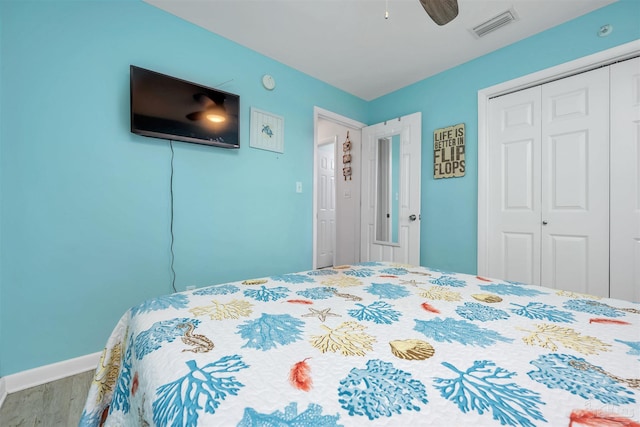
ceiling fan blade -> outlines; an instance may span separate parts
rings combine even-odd
[[[199,111],[197,112],[193,112],[189,114],[186,115],[186,119],[187,118],[192,121],[198,121],[202,120],[205,116],[204,111]]]
[[[215,93],[209,94],[201,93],[197,93],[193,95],[194,99],[202,105],[208,108],[212,107],[216,105],[223,105],[225,100],[225,95],[221,93]]]
[[[205,107],[203,110],[190,113],[186,115],[186,118],[193,121],[200,121],[206,119],[216,122],[217,120],[213,119],[211,115],[222,117],[226,116],[226,109],[224,106],[225,95],[221,94],[216,94],[213,96],[203,93],[197,93],[192,96],[196,101]]]
[[[215,105],[215,103],[207,94],[201,93],[197,93],[193,95],[193,98],[199,103],[205,107],[209,107]]]
[[[458,7],[457,0],[419,0],[422,6],[436,24],[441,26],[446,24],[453,20],[458,14]]]

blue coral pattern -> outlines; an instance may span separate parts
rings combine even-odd
[[[478,321],[488,321],[509,319],[510,315],[503,310],[491,307],[483,304],[470,302],[465,302],[464,305],[457,308],[456,313],[467,320]]]
[[[398,321],[402,314],[400,311],[394,310],[392,305],[382,301],[376,301],[367,306],[359,303],[354,304],[360,308],[356,309],[348,310],[349,315],[359,320],[372,321],[379,324],[390,324],[393,322]]]
[[[627,301],[602,298],[483,277],[384,262],[363,263],[219,284],[202,283],[198,289],[149,299],[125,312],[109,338],[80,419],[80,427],[153,425],[175,427],[214,426],[307,427],[446,426],[560,426],[598,423],[600,414],[614,415],[621,426],[640,422],[640,392],[637,366],[640,362],[640,305]]]
[[[260,413],[253,408],[245,408],[244,416],[237,427],[272,426],[329,427],[339,427],[338,421],[340,417],[339,414],[333,415],[322,415],[323,409],[321,405],[314,404],[310,404],[305,411],[298,413],[297,402],[292,402],[283,411],[279,410],[269,414]]]
[[[290,292],[288,288],[284,287],[268,288],[265,286],[261,286],[260,289],[248,289],[243,292],[245,296],[254,299],[258,301],[276,301],[280,299],[286,298]]]
[[[570,312],[556,309],[554,306],[538,302],[529,302],[526,306],[514,303],[510,303],[514,306],[519,307],[511,309],[512,312],[518,315],[532,319],[537,319],[555,322],[571,323],[575,321],[574,315]]]
[[[535,427],[537,420],[546,421],[539,408],[543,403],[538,393],[515,384],[512,379],[517,374],[496,366],[493,361],[482,360],[474,361],[473,365],[464,371],[447,362],[441,363],[459,376],[452,378],[435,378],[436,387],[443,397],[455,403],[462,412],[476,411],[481,415],[489,412],[493,418],[503,425],[518,425],[528,427]]]
[[[513,341],[511,338],[505,337],[496,331],[478,326],[464,320],[456,320],[452,318],[447,318],[443,319],[438,318],[427,321],[415,319],[415,330],[422,333],[426,336],[440,342],[457,342],[466,346],[473,346],[488,347],[500,341],[505,342],[509,342]]]
[[[367,362],[366,368],[362,369],[353,368],[347,377],[340,381],[340,386],[338,390],[339,401],[343,408],[347,410],[350,416],[365,416],[371,420],[381,417],[389,417],[396,413],[404,411],[421,411],[421,404],[428,404],[426,389],[423,383],[413,378],[411,374],[396,368],[390,363],[375,359]]]
[[[485,291],[502,295],[506,295],[527,296],[532,297],[536,296],[545,295],[546,293],[532,287],[506,283],[482,285],[478,286]]]
[[[146,301],[136,306],[131,309],[132,315],[136,315],[153,311],[157,311],[164,310],[168,308],[172,308],[179,309],[187,307],[188,302],[189,300],[187,296],[183,294],[173,294]]]
[[[222,284],[220,285],[216,285],[200,289],[193,292],[193,295],[201,296],[202,295],[223,295],[232,294],[237,292],[241,289],[237,286],[229,284]]]
[[[369,277],[374,275],[376,273],[372,270],[367,268],[363,268],[361,269],[348,270],[344,271],[345,276],[346,275],[356,277]]]
[[[439,277],[431,280],[430,279],[430,283],[440,286],[461,287],[466,287],[466,282],[455,277],[451,275],[443,275]]]
[[[629,347],[629,352],[628,350],[627,354],[635,356],[640,356],[640,341],[632,342],[616,339],[614,341],[624,344]],[[640,357],[638,357],[639,362],[640,361]]]
[[[184,331],[177,326],[181,324],[191,323],[195,327],[199,325],[200,321],[196,319],[184,318],[175,318],[154,323],[150,328],[139,333],[136,337],[134,342],[136,359],[140,360],[148,354],[162,347],[162,343],[168,343],[172,342],[178,337],[183,335]]]
[[[575,299],[564,302],[564,307],[571,310],[609,317],[620,317],[625,316],[626,312],[620,311],[596,301],[589,299]]]
[[[338,289],[331,287],[315,287],[317,288],[312,288],[304,290],[298,291],[297,290],[296,294],[313,300],[319,300],[328,299],[332,297],[335,291],[336,293]]]
[[[540,356],[530,363],[539,369],[527,374],[534,380],[543,384],[552,389],[561,389],[580,396],[586,399],[596,399],[605,404],[612,404],[617,405],[635,403],[634,393],[604,373],[601,367],[590,364],[587,360],[567,354],[557,354],[553,353]]]
[[[410,295],[410,293],[405,287],[401,285],[397,285],[389,283],[374,283],[364,289],[372,295],[376,295],[381,298],[393,299],[397,299],[406,297]]]

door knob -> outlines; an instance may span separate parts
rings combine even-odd
[[[547,221],[543,220],[542,223],[542,225],[546,225],[549,223]]]
[[[409,220],[411,221],[415,221],[417,218],[415,214],[413,214],[409,216]]]

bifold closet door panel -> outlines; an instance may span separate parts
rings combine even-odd
[[[610,286],[611,297],[640,302],[640,57],[611,65],[611,195],[611,211]]]
[[[540,220],[541,216],[540,189],[540,86],[493,98],[490,104],[490,129],[488,198],[489,202],[489,276],[529,284],[540,285]]]
[[[541,247],[541,285],[550,287],[603,296],[608,296],[609,292],[609,68],[605,67],[542,85],[541,162],[542,224]]]

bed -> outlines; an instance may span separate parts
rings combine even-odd
[[[215,285],[148,300],[128,310],[117,324],[107,342],[86,401],[80,426],[484,426],[512,425],[525,426],[640,426],[640,304],[420,267],[383,263],[364,263]]]

